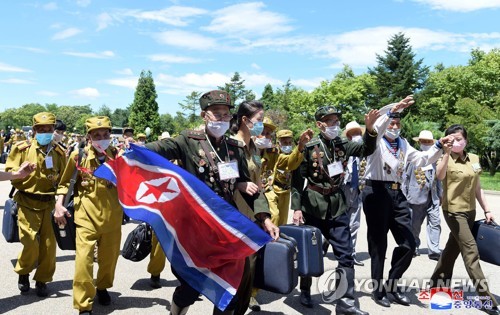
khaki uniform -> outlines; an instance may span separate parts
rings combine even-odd
[[[6,171],[17,171],[21,164],[26,161],[36,163],[37,167],[35,171],[23,179],[12,180],[12,184],[18,191],[13,198],[18,203],[18,220],[20,241],[24,246],[19,256],[14,271],[21,275],[29,274],[37,265],[37,270],[33,278],[34,280],[45,283],[51,281],[55,271],[56,261],[56,242],[51,221],[51,212],[56,204],[54,197],[59,180],[66,163],[64,152],[58,147],[40,146],[35,139],[30,145],[26,140],[13,145],[6,164]]]
[[[272,188],[272,184],[274,172],[275,165],[278,159],[279,153],[279,149],[275,147],[274,148],[270,148],[262,150],[262,156],[261,161],[262,165],[261,178],[261,182],[264,190],[267,191]]]
[[[267,190],[265,194],[268,200],[270,209],[272,222],[277,226],[286,224],[288,217],[288,213],[290,206],[290,194],[292,179],[292,172],[298,168],[302,162],[304,157],[302,153],[299,151],[297,145],[290,154],[286,154],[280,153],[276,161],[273,174],[274,174],[272,184],[269,190]]]
[[[116,186],[105,180],[96,178],[92,174],[94,170],[104,162],[99,160],[93,147],[89,144],[85,148],[81,163],[81,169],[78,173],[77,180],[75,184],[75,212],[74,216],[76,227],[76,246],[75,271],[73,285],[73,307],[81,310],[92,310],[93,300],[97,289],[102,290],[112,287],[114,278],[117,261],[120,252],[121,228],[123,213],[121,205],[119,204]],[[74,150],[70,155],[67,166],[63,173],[57,194],[64,195],[68,192],[71,177],[76,167],[79,150]],[[93,279],[94,249],[98,241],[98,266],[97,279],[95,285]],[[110,147],[106,150],[105,162],[111,157],[115,157],[117,153],[116,148]]]
[[[162,271],[164,270],[166,262],[166,256],[157,238],[155,232],[152,235],[152,247],[150,255],[150,260],[148,264],[147,271],[153,276],[159,276]]]

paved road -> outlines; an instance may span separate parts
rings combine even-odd
[[[72,281],[74,269],[74,252],[57,250],[57,267],[53,282],[48,285],[50,296],[44,299],[37,298],[34,289],[22,296],[17,288],[17,274],[12,270],[21,247],[20,243],[9,244],[0,236],[1,257],[0,262],[0,313],[17,314],[76,314],[72,307]],[[141,262],[131,262],[119,257],[114,287],[110,289],[112,304],[106,308],[95,304],[94,314],[126,314],[149,313],[153,314],[168,313],[173,290],[178,283],[170,271],[169,264],[161,276],[163,289],[151,289],[148,283],[149,275],[146,270],[148,259]],[[317,278],[313,284],[313,299],[316,306],[312,309],[303,308],[298,300],[299,293],[298,288],[287,296],[260,291],[258,298],[262,305],[262,314],[331,314],[334,310],[334,304],[322,302],[322,297],[317,288]],[[429,310],[427,303],[418,301],[417,290],[413,289],[409,295],[414,305],[407,307],[394,304],[388,309],[381,308],[371,300],[369,287],[361,284],[361,292],[357,293],[362,308],[372,314],[400,314],[404,312],[410,312],[414,314],[484,314],[474,310],[467,309],[448,311]],[[414,279],[424,279],[430,277],[436,262],[428,259],[425,254],[414,259],[404,278],[409,283]],[[363,215],[357,251],[359,258],[365,262],[365,266],[356,268],[356,280],[360,283],[369,278],[370,272],[366,238],[366,226]],[[500,296],[500,267],[481,262],[482,267],[493,292]],[[210,314],[213,306],[205,297],[190,308],[189,314]],[[500,219],[500,194],[487,194],[487,199],[495,215]],[[10,182],[0,182],[0,213],[3,218],[3,206],[10,190]],[[468,279],[463,263],[460,259],[456,261],[454,277],[458,279]],[[325,259],[325,267],[328,273],[337,266],[331,251]],[[136,226],[133,222],[123,226],[122,242],[130,231]],[[441,238],[441,248],[448,237],[449,230],[444,222]],[[395,244],[391,237],[389,245],[388,259]],[[390,266],[390,260],[386,259],[386,276]],[[424,232],[422,242],[426,244]],[[30,281],[33,288],[34,282]]]

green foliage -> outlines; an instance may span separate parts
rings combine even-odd
[[[202,94],[199,92],[193,91],[190,95],[186,96],[185,100],[179,104],[182,109],[182,114],[186,119],[188,123],[187,128],[192,128],[201,124],[202,123],[202,119],[199,114],[200,110],[199,100]]]
[[[115,109],[115,110],[111,116],[111,120],[113,125],[115,126],[124,127],[128,126],[128,118],[130,114],[130,110],[128,106],[127,108],[123,109],[119,108]]]
[[[230,94],[231,98],[231,104],[236,105],[245,100],[251,100],[255,99],[255,94],[250,90],[245,89],[245,85],[244,84],[245,80],[243,80],[238,72],[235,72],[231,78],[229,83],[227,83],[223,86],[218,86],[218,89],[224,90]]]
[[[412,115],[408,115],[401,120],[402,129],[402,136],[406,138],[410,143],[410,144],[416,148],[419,148],[418,142],[413,140],[413,137],[418,137],[419,133],[423,130],[427,130],[431,131],[433,135],[436,140],[442,137],[444,134],[440,127],[440,123],[436,122],[422,120],[421,117],[417,117]]]
[[[74,106],[64,105],[58,107],[57,113],[55,113],[57,118],[61,119],[67,126],[67,130],[70,132],[74,132],[82,134],[86,134],[85,127],[85,123],[86,119],[94,115],[90,105],[78,106]]]
[[[274,92],[272,87],[270,83],[266,84],[262,93],[262,97],[258,100],[264,105],[265,110],[268,110],[273,108],[277,108],[277,105],[275,101],[275,97]]]
[[[102,105],[97,112],[97,116],[107,116],[111,121],[114,126],[115,124],[116,123],[111,120],[112,116],[112,112],[110,108],[108,106],[104,105]]]
[[[500,137],[498,136],[500,133],[500,120],[495,120],[484,121],[489,128],[486,133],[486,136],[482,139],[485,146],[485,151],[484,155],[490,175],[495,175],[496,171],[500,169]]]
[[[47,111],[46,107],[43,106],[37,103],[29,103],[31,104],[26,104],[19,108],[12,109],[8,109],[0,115],[0,120],[2,124],[2,128],[6,130],[8,126],[15,129],[24,126],[32,126],[33,122],[32,119],[35,114],[42,112]]]
[[[157,139],[157,136],[161,134],[160,119],[158,111],[157,95],[155,86],[151,71],[145,71],[143,70],[140,75],[134,96],[134,100],[130,108],[129,125],[135,129],[136,133],[145,132],[146,128],[150,127],[151,133],[148,139]]]
[[[369,107],[374,108],[378,108],[382,105],[388,104],[399,100],[423,88],[429,73],[429,68],[423,65],[423,58],[415,62],[415,56],[409,43],[410,39],[406,37],[403,33],[397,33],[388,42],[388,48],[383,56],[377,54],[377,59],[378,65],[374,68],[368,70],[368,73],[376,77],[376,83],[368,98]]]

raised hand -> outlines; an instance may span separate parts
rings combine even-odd
[[[376,121],[380,116],[380,114],[379,110],[371,109],[366,115],[365,113],[364,119],[366,128],[369,133],[373,133],[374,130],[373,127]]]

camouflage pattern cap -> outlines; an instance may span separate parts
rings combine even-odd
[[[199,101],[201,109],[202,110],[206,110],[209,106],[216,105],[225,105],[230,107],[228,108],[232,108],[234,107],[231,103],[230,95],[225,91],[221,90],[214,90],[205,93],[202,95]]]
[[[40,112],[42,113],[38,113],[33,116],[33,126],[40,125],[55,125],[56,121],[56,119],[55,115],[49,112]]]
[[[287,130],[285,129],[283,130],[279,130],[276,134],[276,136],[279,140],[279,138],[292,137],[293,137],[293,132],[291,130]]]
[[[85,123],[86,128],[88,133],[93,130],[102,128],[111,129],[111,123],[110,119],[106,116],[93,116],[95,117],[88,118]]]
[[[336,108],[332,106],[324,106],[319,108],[318,108],[315,114],[315,119],[316,121],[320,121],[322,119],[326,116],[333,114],[337,115],[340,119],[341,115],[341,111]]]

